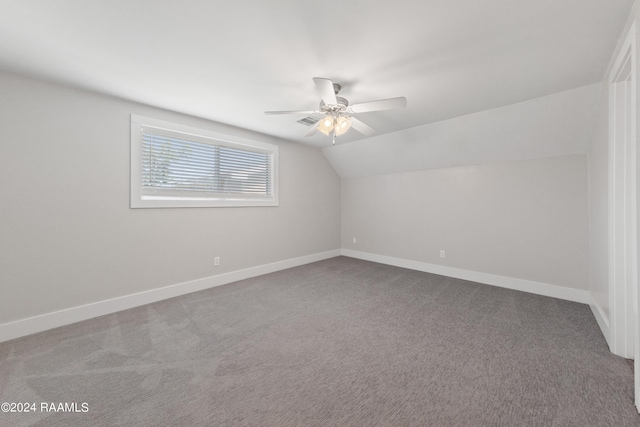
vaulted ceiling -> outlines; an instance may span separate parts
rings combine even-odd
[[[320,147],[330,144],[329,138],[321,134],[303,138],[308,128],[295,122],[304,116],[265,116],[264,110],[317,110],[319,98],[311,78],[326,77],[343,85],[341,95],[356,103],[405,95],[409,103],[405,109],[361,114],[358,118],[375,128],[378,136],[581,87],[601,80],[634,0],[347,0],[339,2],[308,0],[241,0],[237,1],[179,0],[4,0],[0,2],[0,69],[120,97]],[[353,130],[339,140],[343,143],[365,138]]]

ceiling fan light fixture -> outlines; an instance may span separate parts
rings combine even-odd
[[[337,118],[334,129],[335,131],[336,136],[339,136],[345,133],[350,129],[351,125],[351,121],[350,117],[346,117],[342,116]]]
[[[334,120],[332,116],[328,115],[321,119],[317,126],[318,131],[326,135],[329,135],[334,128]]]

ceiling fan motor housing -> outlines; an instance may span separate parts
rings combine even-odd
[[[337,104],[325,104],[323,100],[320,103],[320,109],[322,112],[329,113],[333,112],[336,113],[341,113],[346,112],[349,105],[349,101],[343,97],[336,96]]]

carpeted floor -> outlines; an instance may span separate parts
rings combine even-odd
[[[610,353],[588,306],[344,257],[336,258],[255,278],[107,316],[0,344],[0,402],[34,402],[38,407],[34,413],[0,413],[0,425],[77,426],[149,425],[225,426],[640,426],[640,418],[633,405],[633,374],[626,361]],[[77,412],[42,412],[41,403],[78,403]]]

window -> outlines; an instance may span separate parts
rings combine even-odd
[[[277,206],[277,163],[278,147],[274,145],[228,136],[153,119],[131,115],[131,208],[245,206]]]

